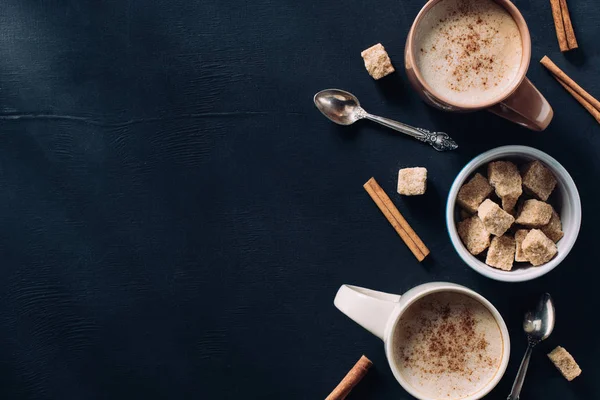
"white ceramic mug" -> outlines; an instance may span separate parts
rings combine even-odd
[[[460,400],[477,400],[482,398],[494,388],[502,377],[507,367],[510,355],[510,340],[506,324],[498,311],[487,299],[475,292],[463,286],[444,282],[433,282],[414,287],[401,296],[348,285],[341,285],[335,298],[334,303],[337,308],[357,323],[384,341],[385,351],[391,370],[402,387],[413,396],[422,400],[435,400],[423,395],[407,383],[405,379],[400,373],[393,356],[396,345],[393,333],[404,312],[417,300],[433,293],[440,292],[457,292],[471,297],[486,307],[492,314],[496,320],[501,331],[503,342],[503,354],[499,369],[494,377],[486,386],[476,393]]]
[[[446,210],[446,221],[449,235],[452,243],[460,257],[472,268],[483,275],[496,280],[510,282],[522,282],[537,278],[551,271],[561,263],[572,249],[578,236],[582,220],[582,208],[577,186],[568,172],[558,161],[546,153],[531,147],[515,145],[499,147],[485,152],[468,163],[457,176],[449,192]],[[557,201],[553,205],[561,216],[562,228],[565,236],[557,243],[558,253],[552,260],[540,266],[522,267],[507,271],[502,270],[488,266],[481,260],[469,253],[459,236],[457,228],[458,210],[456,203],[458,192],[467,179],[490,162],[498,160],[512,160],[522,162],[538,160],[551,170],[557,181],[554,197]]]

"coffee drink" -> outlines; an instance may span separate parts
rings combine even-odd
[[[435,94],[453,104],[467,107],[492,102],[504,94],[515,84],[522,61],[523,47],[520,31],[514,19],[507,10],[492,0],[442,0],[429,9],[415,28],[414,43],[416,66],[423,79]]]
[[[475,394],[486,387],[498,372],[503,357],[504,345],[502,333],[497,321],[489,310],[482,304],[470,296],[455,292],[438,292],[423,297],[410,306],[402,316],[394,331],[394,349],[393,360],[405,381],[425,397],[450,399],[459,399]]]

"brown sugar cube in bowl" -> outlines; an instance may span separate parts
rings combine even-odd
[[[564,232],[562,230],[562,223],[560,217],[557,212],[553,208],[552,212],[552,216],[548,224],[544,225],[540,229],[547,237],[556,243],[564,236]]]
[[[478,208],[478,215],[487,231],[496,236],[501,236],[511,227],[515,220],[513,216],[506,212],[490,199],[486,199]]]
[[[376,80],[378,80],[394,72],[395,70],[387,53],[381,43],[379,43],[361,52],[361,55],[364,61],[365,67],[370,75]]]
[[[478,172],[470,181],[462,186],[458,192],[456,200],[459,205],[471,213],[476,213],[479,206],[492,192],[493,190],[492,186],[488,183],[487,179],[480,174]]]
[[[514,238],[506,235],[504,236],[498,236],[493,238],[490,245],[485,262],[488,265],[500,269],[508,271],[512,269],[515,256],[516,247]]]
[[[458,223],[458,234],[462,242],[469,252],[474,255],[479,255],[490,246],[490,233],[485,228],[482,221],[480,220],[478,216],[473,216]]]
[[[529,230],[522,229],[515,231],[515,240],[516,244],[515,261],[518,262],[527,262],[529,261],[525,255],[522,250],[522,243],[525,238],[529,232]]]
[[[464,209],[460,209],[459,216],[459,220],[461,221],[469,218],[472,217],[472,214],[471,214],[465,210]]]
[[[557,184],[557,180],[551,171],[539,161],[535,160],[526,165],[523,171],[522,178],[523,186],[526,192],[531,194],[543,201],[547,200]]]
[[[544,202],[533,199],[524,202],[522,207],[516,219],[516,223],[522,225],[529,227],[541,227],[548,224],[552,216],[553,209],[550,205]]]
[[[557,245],[551,240],[539,229],[532,229],[526,236],[521,245],[523,253],[528,260],[532,265],[537,266],[544,264],[551,260],[557,253]]]
[[[496,194],[502,201],[502,205],[503,209],[510,212],[515,206],[522,193],[522,181],[521,176],[517,167],[515,164],[509,161],[496,161],[488,163],[488,176],[489,182],[494,189]]]
[[[569,381],[571,381],[580,375],[582,371],[570,353],[568,353],[562,346],[557,346],[553,351],[548,354],[549,358],[564,377]]]
[[[422,167],[415,167],[413,168],[405,168],[399,170],[397,190],[398,194],[409,196],[422,195],[426,192],[427,182],[427,169]]]

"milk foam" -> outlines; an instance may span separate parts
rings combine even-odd
[[[394,333],[394,361],[402,375],[409,385],[426,397],[456,400],[475,394],[487,386],[499,370],[504,350],[502,333],[495,318],[487,308],[473,298],[459,293],[443,292],[429,295],[415,302],[403,315]]]
[[[442,0],[431,8],[416,27],[414,39],[416,54],[416,65],[422,76],[435,93],[457,105],[472,106],[495,100],[513,84],[518,74],[521,62],[523,50],[520,32],[516,23],[508,11],[492,0]]]

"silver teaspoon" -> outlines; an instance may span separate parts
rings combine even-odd
[[[527,336],[528,346],[517,375],[510,394],[506,400],[518,400],[523,385],[533,348],[540,342],[549,337],[553,330],[555,322],[555,310],[551,296],[546,292],[540,299],[535,309],[527,312],[523,322],[523,328]]]
[[[390,128],[408,135],[414,138],[429,144],[439,151],[454,150],[459,146],[444,132],[431,132],[427,130],[410,126],[399,122],[367,113],[361,106],[357,98],[351,93],[338,89],[327,89],[317,93],[314,97],[314,101],[317,108],[330,120],[340,125],[350,125],[361,119],[368,119]]]

